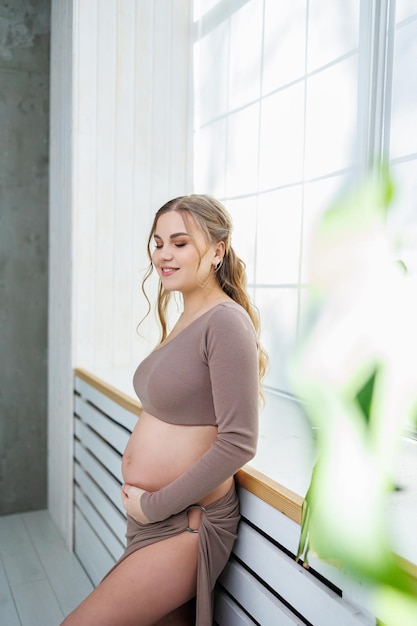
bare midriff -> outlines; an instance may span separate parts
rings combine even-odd
[[[217,427],[212,425],[198,426],[189,426],[169,424],[143,411],[132,433],[125,450],[122,462],[122,471],[124,482],[139,487],[147,491],[156,491],[169,484],[181,475],[190,467],[209,449],[216,439],[217,435]],[[192,504],[206,506],[224,496],[231,487],[233,476],[198,502]]]

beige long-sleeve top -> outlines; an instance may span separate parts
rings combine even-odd
[[[205,454],[183,474],[171,483],[157,491],[143,494],[141,500],[143,512],[151,522],[164,519],[199,501],[235,473],[255,455],[258,435],[258,406],[259,396],[258,351],[256,334],[250,318],[241,306],[234,302],[223,302],[203,314],[172,339],[158,347],[139,365],[134,376],[134,387],[145,411],[162,420],[174,424],[189,425],[216,425],[218,430],[216,440]]]

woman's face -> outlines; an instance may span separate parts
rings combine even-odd
[[[154,234],[155,248],[152,255],[152,261],[161,279],[164,288],[168,291],[179,291],[186,294],[204,286],[215,284],[214,267],[220,259],[216,255],[216,245],[208,245],[200,229],[192,218],[188,219],[186,224],[181,214],[174,210],[163,214],[158,218]]]

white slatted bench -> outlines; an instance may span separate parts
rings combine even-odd
[[[229,562],[221,576],[216,589],[215,621],[218,626],[241,626],[251,624],[266,626],[284,626],[309,624],[315,626],[354,626],[375,624],[375,620],[365,609],[366,590],[359,582],[348,579],[339,570],[315,560],[312,569],[307,570],[294,560],[300,528],[297,523],[243,486],[246,480],[238,480],[242,519],[239,528],[239,535]],[[118,399],[114,392],[107,393],[108,386],[82,370],[77,370],[75,375],[74,400],[75,437],[74,446],[74,551],[95,586],[121,554],[124,547],[125,516],[120,497],[121,475],[121,457],[132,429],[137,421],[138,409],[120,393]]]

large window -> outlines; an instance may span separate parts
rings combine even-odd
[[[194,81],[195,122],[194,127],[194,190],[208,192],[220,198],[232,213],[235,226],[234,241],[237,251],[247,264],[250,289],[262,316],[263,341],[271,357],[270,371],[266,383],[271,393],[288,394],[292,390],[286,376],[286,359],[296,346],[308,273],[306,262],[309,234],[318,215],[328,204],[337,191],[356,175],[363,158],[358,133],[358,106],[365,101],[359,67],[363,53],[363,21],[370,17],[361,13],[360,0],[350,0],[342,3],[323,0],[241,0],[235,2],[202,0],[195,2]]]
[[[417,194],[417,82],[415,75],[417,56],[417,8],[412,0],[348,0],[342,3],[323,0],[241,0],[231,1],[195,0],[194,5],[194,187],[220,197],[231,212],[235,225],[234,242],[238,252],[247,263],[250,289],[262,316],[264,342],[272,360],[266,386],[271,393],[286,395],[292,391],[286,376],[286,363],[299,338],[304,296],[308,281],[308,253],[309,235],[317,217],[340,191],[366,172],[370,164],[389,158],[397,190],[397,206],[387,222],[398,243],[398,253],[410,271],[417,271],[417,222],[415,205]]]
[[[389,76],[392,86],[391,122],[389,129],[389,155],[392,174],[397,185],[397,207],[389,217],[389,225],[396,237],[399,257],[403,259],[410,273],[417,274],[417,80],[416,76],[417,56],[417,3],[411,0],[396,0],[394,20],[392,18],[390,35],[393,41],[393,52]]]

